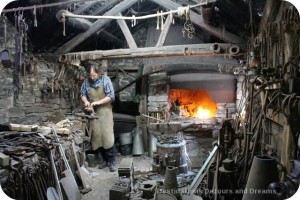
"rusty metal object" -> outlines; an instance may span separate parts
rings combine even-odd
[[[180,194],[178,190],[178,187],[176,175],[176,168],[173,166],[167,166],[166,169],[166,173],[164,181],[164,190],[168,193],[173,194],[174,196],[179,198],[180,196]]]
[[[157,186],[157,185],[156,181],[151,180],[149,181],[145,181],[141,183],[139,189],[144,192],[143,193],[142,198],[149,199],[153,198],[155,194]]]
[[[279,173],[278,173],[276,160],[272,157],[268,156],[255,156],[253,160],[251,168],[249,174],[246,186],[245,187],[245,192],[242,199],[244,200],[248,200],[253,199],[257,200],[272,199],[275,192],[270,189],[268,189],[269,184],[273,183],[271,182],[279,181]],[[257,191],[255,192],[249,192],[251,191]]]
[[[213,44],[210,48],[213,53],[219,54],[221,50],[221,49],[220,45],[215,43],[216,44]]]
[[[127,197],[130,191],[130,188],[131,182],[130,178],[122,178],[120,177],[116,183],[115,183],[109,191],[109,200],[125,200],[129,199]]]
[[[240,50],[239,46],[235,45],[233,45],[229,47],[229,54],[232,55],[237,55],[240,51]]]

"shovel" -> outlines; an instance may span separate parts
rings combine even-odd
[[[8,52],[6,44],[7,34],[7,30],[6,21],[7,19],[5,15],[3,20],[4,26],[4,37],[5,41],[4,46],[5,49],[1,52],[1,58],[2,64],[4,67],[5,68],[10,68],[12,64],[11,60],[10,59],[9,50]]]
[[[72,141],[72,146],[73,152],[75,159],[78,171],[77,170],[77,175],[78,175],[82,182],[83,187],[85,192],[86,193],[92,190],[92,178],[85,167],[83,166],[80,167],[77,157],[77,155],[76,153],[74,141]]]
[[[49,187],[47,190],[47,199],[50,200],[63,200],[62,192],[61,189],[58,176],[57,173],[56,167],[53,159],[53,155],[51,149],[50,151],[50,155],[49,155],[50,157],[51,165],[55,180],[56,188],[56,189],[52,187]]]
[[[55,188],[51,187],[50,186],[47,190],[47,200],[63,200],[61,199],[60,199],[57,192]]]
[[[62,157],[64,161],[65,167],[66,165],[66,170],[65,170],[61,173],[65,176],[59,180],[62,186],[64,192],[67,197],[68,200],[81,200],[82,197],[78,188],[75,178],[69,165],[68,161],[66,157],[62,146],[59,142],[59,140],[56,132],[54,128],[52,128],[52,133],[53,133],[55,137],[55,141],[59,143],[59,150]]]

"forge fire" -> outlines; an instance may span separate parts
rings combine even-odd
[[[214,117],[216,113],[218,106],[208,94],[208,92],[204,90],[196,90],[176,89],[171,89],[170,91],[170,95],[171,111],[180,116],[191,117],[193,117],[199,119],[206,119]]]

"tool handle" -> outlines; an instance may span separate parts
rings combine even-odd
[[[72,148],[76,163],[78,169],[79,171],[80,166],[78,160],[76,152],[75,147],[74,141],[72,139]]]
[[[53,158],[52,150],[50,150],[50,159],[53,172],[55,178],[56,188],[58,192],[59,198],[61,200],[63,200],[62,191],[60,185],[59,179],[57,173],[57,172]]]
[[[59,145],[59,149],[60,153],[63,158],[66,168],[66,169],[70,169],[70,166],[64,152],[64,150],[60,142],[59,141],[58,136],[56,132],[55,128],[52,127],[51,130],[54,135],[55,140]]]

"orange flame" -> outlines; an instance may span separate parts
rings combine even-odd
[[[200,119],[205,119],[210,118],[215,116],[217,108],[217,104],[210,98],[206,90],[193,90],[175,89],[171,89],[170,92],[170,97],[171,103],[172,103],[176,102],[177,106],[179,106],[180,110],[180,115],[185,116],[192,117]]]

